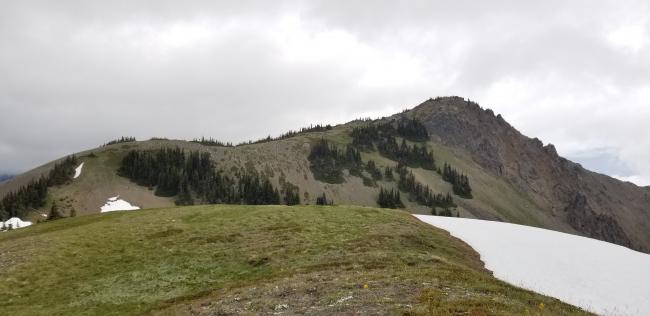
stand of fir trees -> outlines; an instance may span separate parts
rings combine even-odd
[[[454,168],[452,168],[449,164],[445,163],[441,172],[443,180],[451,184],[453,189],[454,194],[465,198],[472,199],[472,190],[469,182],[469,178],[465,175],[459,172]]]
[[[103,145],[103,146],[107,146],[122,143],[133,142],[137,141],[135,137],[123,137],[125,136],[121,137],[121,138],[110,141]]]
[[[372,151],[376,149],[381,155],[392,160],[401,161],[412,167],[420,167],[430,170],[435,170],[436,168],[433,152],[426,149],[426,145],[422,144],[417,144],[409,145],[406,140],[417,142],[424,142],[428,140],[429,135],[424,125],[415,119],[408,119],[404,118],[399,120],[393,120],[389,122],[379,123],[369,123],[368,125],[354,128],[350,134],[352,138],[352,145],[361,150],[368,151]],[[397,137],[401,137],[402,141],[398,143]]]
[[[426,142],[429,138],[428,132],[423,124],[418,119],[399,118],[401,119],[393,119],[387,122],[381,122],[375,123],[369,122],[366,126],[354,127],[350,135],[353,139],[352,144],[362,150],[370,151],[374,150],[374,145],[384,138],[393,137],[400,137],[415,142]]]
[[[429,140],[429,135],[424,125],[416,119],[400,118],[402,119],[376,123],[369,122],[364,126],[354,127],[350,134],[353,146],[365,151],[372,151],[376,150],[383,156],[404,165],[415,168],[419,167],[428,170],[436,170],[442,176],[443,180],[452,184],[454,194],[464,198],[472,199],[472,190],[467,176],[459,172],[446,163],[442,170],[436,167],[436,162],[432,151],[427,150],[426,144],[417,144]],[[434,195],[435,204],[449,204],[447,197],[435,198],[439,195]],[[390,181],[392,173],[385,169],[385,179]],[[410,145],[407,140],[415,143]],[[402,138],[399,142],[397,137]]]
[[[428,141],[429,137],[428,131],[427,131],[425,126],[418,120],[414,118],[411,119],[403,118],[398,121],[396,130],[398,135],[409,140],[416,142],[423,142]]]
[[[328,183],[344,183],[343,172],[344,169],[348,169],[351,175],[361,176],[361,172],[363,168],[360,152],[350,145],[346,146],[344,150],[339,149],[337,145],[331,144],[326,139],[322,139],[312,146],[311,151],[308,157],[310,164],[310,168],[316,180]]]
[[[299,187],[293,184],[285,181],[282,189],[284,204],[291,206],[292,205],[299,205],[301,201],[300,196],[300,192]]]
[[[435,211],[436,208],[445,208],[456,207],[452,197],[449,193],[445,195],[439,193],[435,194],[432,191],[427,185],[423,185],[415,179],[412,171],[408,171],[406,167],[402,164],[398,164],[397,170],[399,175],[398,188],[404,192],[408,192],[411,200],[421,205],[427,206],[431,208]]]
[[[366,170],[371,176],[373,180],[378,181],[383,179],[382,171],[378,168],[373,160],[369,160],[366,164]]]
[[[228,142],[223,142],[218,140],[211,137],[209,138],[201,137],[200,139],[196,138],[191,141],[192,142],[207,146],[226,147],[231,147],[235,146],[232,143]]]
[[[328,200],[328,199],[325,193],[321,194],[323,195],[317,197],[316,200],[316,205],[332,205],[334,204],[333,200]]]
[[[56,201],[53,201],[53,202],[48,215],[47,220],[50,221],[59,219],[64,218],[63,214],[62,213],[59,209],[57,204]]]
[[[455,216],[449,208],[443,208],[441,211],[437,212],[436,209],[432,209],[432,215],[442,216],[449,217],[459,217],[459,213],[457,211]]]
[[[270,135],[265,138],[260,139],[256,141],[251,141],[243,142],[237,145],[244,145],[264,143],[279,140],[291,138],[301,134],[312,132],[324,132],[333,129],[332,125],[326,124],[328,125],[322,125],[318,124],[316,125],[312,125],[309,127],[304,127],[296,131],[291,130],[277,137],[271,137]]]
[[[384,170],[384,179],[387,181],[392,181],[394,180],[393,173],[393,168],[387,166]]]
[[[280,193],[273,186],[268,178],[260,176],[257,172],[245,172],[237,173],[233,179],[224,175],[213,166],[209,153],[196,151],[186,152],[179,148],[165,148],[151,151],[132,150],[124,157],[118,173],[140,185],[147,186],[154,189],[154,195],[170,197],[176,196],[176,205],[192,205],[196,203],[216,204],[220,203],[257,205],[262,204],[280,204]]]
[[[28,214],[29,212],[45,206],[47,201],[48,187],[66,184],[72,181],[75,172],[74,171],[79,162],[76,156],[72,155],[55,164],[48,174],[38,179],[32,180],[26,185],[20,187],[17,191],[8,193],[0,202],[0,220],[6,220],[12,217],[17,217],[21,218]]]
[[[239,195],[240,203],[249,205],[280,204],[280,196],[278,190],[273,188],[272,184],[268,178],[262,178],[256,173],[246,173],[239,177],[237,193],[238,191]]]
[[[47,177],[41,177],[40,179],[30,181],[27,185],[20,187],[17,191],[8,193],[0,202],[0,219],[4,221],[12,217],[24,217],[28,212],[44,206],[46,202],[48,187],[48,181]]]
[[[404,206],[401,200],[400,194],[399,190],[392,189],[388,190],[381,187],[380,190],[377,201],[378,205],[383,208],[403,208]]]
[[[396,138],[392,136],[388,136],[388,137],[380,139],[377,145],[378,152],[385,157],[396,161],[400,161],[411,167],[420,167],[429,170],[436,170],[435,159],[432,151],[428,151],[425,145],[419,145],[417,144],[409,145],[404,138],[398,146]]]
[[[75,155],[67,157],[61,161],[56,163],[52,170],[48,173],[48,185],[50,186],[63,185],[71,182],[73,178],[75,173],[75,169],[79,164],[79,162]]]

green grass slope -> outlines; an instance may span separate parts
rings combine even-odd
[[[405,212],[353,206],[318,207],[314,206],[247,206],[211,205],[90,215],[44,223],[30,228],[0,233],[0,306],[2,315],[55,315],[148,314],[253,315],[283,312],[287,314],[352,314],[362,312],[372,314],[431,315],[582,315],[587,313],[562,302],[511,286],[493,278],[470,247],[446,233],[420,222]]]

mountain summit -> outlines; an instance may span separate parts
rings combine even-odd
[[[526,137],[505,121],[501,115],[496,115],[489,109],[484,110],[478,104],[456,97],[430,99],[409,112],[424,122],[431,134],[444,145],[466,151],[480,167],[498,177],[505,179],[518,190],[528,195],[547,217],[558,219],[562,226],[566,224],[583,235],[623,245],[647,252],[650,244],[650,200],[648,193],[638,186],[587,170],[580,165],[563,158],[558,155],[553,145],[544,145],[539,139]],[[559,227],[555,229],[570,231],[567,227]]]

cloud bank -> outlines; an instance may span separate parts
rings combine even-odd
[[[650,139],[643,135],[650,116],[650,5],[644,1],[629,1],[624,4],[605,1],[411,1],[405,4],[388,1],[239,1],[235,4],[210,1],[114,1],[101,3],[84,1],[4,1],[0,13],[0,172],[20,172],[74,151],[90,148],[124,134],[144,139],[154,136],[188,139],[207,135],[234,142],[275,134],[312,123],[341,123],[358,117],[390,114],[437,95],[461,95],[497,111],[524,133],[555,144],[560,153],[598,171],[646,185],[650,184]]]

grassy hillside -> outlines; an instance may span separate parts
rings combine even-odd
[[[586,313],[556,300],[513,287],[495,279],[484,269],[477,253],[460,241],[441,231],[420,222],[405,212],[352,206],[321,207],[311,206],[241,206],[219,205],[121,212],[83,216],[45,223],[24,229],[0,233],[0,304],[4,315],[191,314],[211,315],[288,313],[327,314],[365,312],[416,315],[581,315]]]
[[[178,140],[154,140],[122,143],[101,147],[77,154],[80,160],[85,163],[81,176],[68,185],[57,187],[50,190],[50,202],[27,219],[34,221],[43,220],[50,206],[51,201],[56,201],[67,213],[73,207],[77,214],[96,214],[109,197],[118,195],[133,204],[145,208],[172,207],[174,198],[155,197],[152,190],[135,184],[127,179],[117,175],[121,160],[128,151],[134,149],[144,150],[171,147],[209,152],[217,168],[231,175],[237,171],[254,169],[261,174],[268,176],[276,187],[280,187],[280,183],[285,181],[300,187],[301,204],[315,204],[316,197],[324,193],[337,204],[377,206],[376,201],[380,187],[397,189],[396,181],[378,181],[376,186],[366,186],[360,177],[346,175],[344,183],[330,184],[317,181],[310,169],[309,154],[311,144],[323,138],[341,147],[351,142],[350,132],[353,127],[367,124],[362,122],[351,122],[323,132],[308,132],[290,138],[268,142],[230,147],[205,146],[200,144]],[[442,145],[439,140],[433,139],[426,144],[433,151],[439,165],[448,162],[469,175],[473,190],[474,199],[454,198],[459,207],[456,211],[463,217],[498,220],[553,229],[571,233],[576,232],[558,217],[548,216],[525,194],[504,180],[483,169],[464,152]],[[445,194],[451,191],[451,184],[444,182],[436,172],[413,167],[414,174],[418,181],[429,186],[437,193]],[[39,176],[52,167],[52,163],[28,172],[0,185],[0,196],[9,191],[15,190],[29,179]],[[382,171],[385,166],[395,167],[397,163],[374,152],[362,152],[363,162],[373,159]],[[403,194],[403,201],[410,212],[430,215],[430,209],[408,200],[408,194]]]

